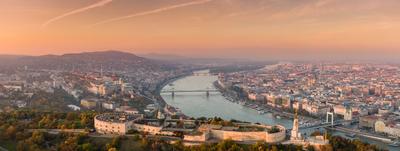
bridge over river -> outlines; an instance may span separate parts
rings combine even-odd
[[[175,93],[197,93],[195,92],[201,93],[205,93],[208,97],[210,94],[210,92],[219,92],[219,90],[215,89],[206,89],[190,90],[177,90],[171,89],[173,90],[164,90],[159,93],[171,93],[172,97],[173,95],[174,97]]]
[[[299,128],[300,130],[311,129],[325,128],[329,127],[333,127],[340,126],[346,123],[351,123],[358,122],[357,118],[352,120],[339,120],[332,122],[324,122],[319,124],[306,126],[300,126]],[[286,130],[290,132],[292,129],[290,128]]]

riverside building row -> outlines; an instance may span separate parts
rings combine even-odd
[[[240,103],[248,106],[257,105],[257,108],[267,108],[297,110],[304,112],[315,117],[322,117],[329,111],[333,110],[334,114],[345,120],[349,120],[360,119],[359,127],[368,130],[386,134],[400,139],[400,119],[397,114],[400,110],[400,66],[392,64],[344,63],[279,63],[279,64],[268,66],[259,70],[220,74],[218,84],[224,89],[229,92],[235,92],[235,98],[239,98]]]

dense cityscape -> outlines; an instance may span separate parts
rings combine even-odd
[[[399,137],[399,101],[398,103],[399,93],[398,83],[399,75],[399,70],[397,65],[376,64],[349,64],[327,63],[301,64],[284,63],[267,67],[257,71],[222,74],[219,78],[219,82],[221,86],[238,92],[236,98],[246,97],[243,102],[247,106],[252,107],[262,113],[269,108],[285,111],[297,110],[308,116],[322,121],[304,123],[304,126],[317,125],[324,121],[327,113],[333,113],[336,117],[349,121],[347,128],[342,128],[344,132],[355,133],[378,138],[380,136],[371,134],[381,134],[382,140]]]
[[[132,54],[115,51],[74,54],[74,63],[64,64],[67,55],[57,56],[58,66],[38,65],[42,62],[48,62],[52,60],[38,57],[24,58],[17,57],[9,60],[0,75],[0,108],[2,121],[0,127],[2,150],[148,150],[169,150],[173,147],[177,150],[202,150],[198,146],[227,143],[246,150],[251,150],[252,145],[267,145],[267,149],[312,150],[341,150],[337,139],[351,143],[359,143],[363,147],[376,150],[397,148],[400,135],[399,105],[399,66],[391,64],[343,63],[326,62],[312,63],[280,62],[270,63],[259,63],[194,64],[186,65],[139,57]],[[204,97],[201,102],[220,96],[225,103],[242,106],[239,110],[246,109],[255,111],[247,117],[230,117],[229,112],[236,112],[233,108],[222,117],[214,116],[190,116],[169,101],[179,101],[183,95],[183,101],[187,101],[191,95]],[[215,77],[210,87],[184,90],[180,89],[176,82],[186,78]],[[111,68],[121,61],[122,56],[128,57],[137,68]],[[272,118],[273,122],[266,120],[245,120],[252,116],[259,116],[265,119]],[[381,145],[367,145],[369,140],[379,142]],[[20,63],[30,59],[39,61]],[[110,57],[107,61],[101,57]],[[356,145],[356,149],[360,150],[360,145]],[[93,66],[92,70],[85,66]],[[361,142],[358,138],[365,138]]]
[[[0,151],[400,151],[400,0],[162,0],[0,0]]]

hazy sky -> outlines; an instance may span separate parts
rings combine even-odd
[[[122,50],[137,53],[153,53],[176,54],[191,56],[247,57],[261,58],[288,57],[317,57],[321,55],[340,57],[357,55],[374,56],[400,56],[400,0],[0,0],[0,54],[27,54],[31,55],[58,54],[86,51],[109,50]]]

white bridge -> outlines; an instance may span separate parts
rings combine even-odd
[[[322,123],[314,125],[299,127],[299,129],[304,130],[304,129],[319,128],[333,127],[342,125],[346,123],[351,123],[359,121],[357,119],[347,120],[339,120],[335,121],[334,117],[334,113],[332,112],[327,112],[326,119],[326,121]],[[286,130],[290,132],[291,129],[288,129]]]

